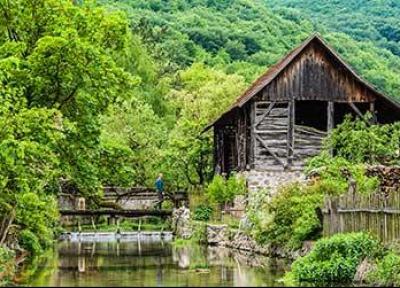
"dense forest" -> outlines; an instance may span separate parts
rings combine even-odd
[[[342,24],[334,27],[334,22],[341,22],[340,18],[329,17],[322,19],[317,12],[337,9],[332,6],[317,5],[312,1],[304,1],[310,5],[294,5],[295,1],[276,0],[266,3],[260,0],[104,0],[100,1],[38,0],[0,0],[0,159],[0,208],[2,219],[0,234],[2,244],[14,223],[18,228],[14,234],[28,250],[37,251],[48,245],[56,226],[57,212],[54,196],[64,187],[91,198],[101,206],[101,186],[115,186],[152,185],[158,171],[165,174],[168,188],[199,187],[212,178],[212,138],[210,134],[200,134],[204,127],[222,111],[262,72],[315,31],[321,32],[328,42],[365,78],[392,97],[400,97],[400,58],[395,46],[398,41],[395,14],[399,6],[392,1],[380,1],[371,6],[377,23],[368,35],[362,27],[363,14],[371,11],[360,9],[356,17],[347,17],[345,21],[356,21],[354,25]],[[337,5],[347,3],[356,5],[359,1],[334,1]],[[315,18],[308,18],[308,9],[313,9]],[[377,13],[379,7],[394,14]],[[379,29],[384,22],[387,29]]]
[[[269,7],[286,19],[291,20],[305,19],[309,18],[315,27],[324,31],[328,31],[343,32],[350,36],[354,39],[364,41],[370,41],[374,43],[379,47],[384,48],[399,56],[400,54],[400,20],[398,16],[400,11],[400,2],[395,0],[372,1],[370,0],[355,0],[343,1],[339,0],[331,1],[305,0],[301,1],[291,0],[272,0],[266,2]]]

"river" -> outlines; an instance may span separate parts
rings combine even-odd
[[[36,272],[24,284],[28,286],[54,286],[58,287],[73,286],[173,286],[279,286],[283,285],[278,280],[283,276],[285,264],[283,260],[272,259],[218,247],[207,247],[191,244],[177,246],[168,241],[143,237],[138,241],[112,241],[88,242],[61,241],[56,245],[52,254],[41,262]]]

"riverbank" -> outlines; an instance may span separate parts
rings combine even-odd
[[[288,250],[283,247],[276,246],[269,244],[264,245],[260,244],[248,234],[246,232],[231,228],[227,225],[218,225],[206,224],[206,234],[207,244],[213,246],[219,246],[262,255],[269,257],[285,258],[287,259],[294,260],[309,253],[314,245],[314,241],[305,241],[300,249]]]

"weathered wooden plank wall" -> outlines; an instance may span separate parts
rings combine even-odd
[[[385,243],[387,243],[400,238],[400,190],[384,193],[380,192],[369,195],[364,195],[357,193],[352,189],[346,194],[336,198],[328,197],[325,199],[325,203],[323,211],[323,232],[324,236],[330,236],[337,233],[356,232],[362,231],[369,232]]]
[[[368,89],[363,85],[344,68],[327,50],[314,43],[297,56],[297,60],[292,62],[280,75],[264,88],[258,97],[258,100],[269,101],[290,101],[291,99],[300,100],[313,100],[343,102],[373,102],[376,98],[372,91]]]
[[[255,102],[255,117],[253,127],[253,133],[255,138],[254,149],[254,162],[255,168],[259,170],[268,169],[282,169],[287,163],[287,159],[288,151],[287,147],[288,143],[287,139],[289,123],[289,107],[288,103],[266,102]]]

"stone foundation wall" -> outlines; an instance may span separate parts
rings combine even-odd
[[[271,195],[275,193],[279,187],[283,184],[288,184],[292,182],[300,181],[301,182],[305,181],[306,177],[302,171],[261,171],[252,170],[248,171],[242,172],[242,174],[247,180],[249,191],[257,191],[261,189],[269,190]]]

